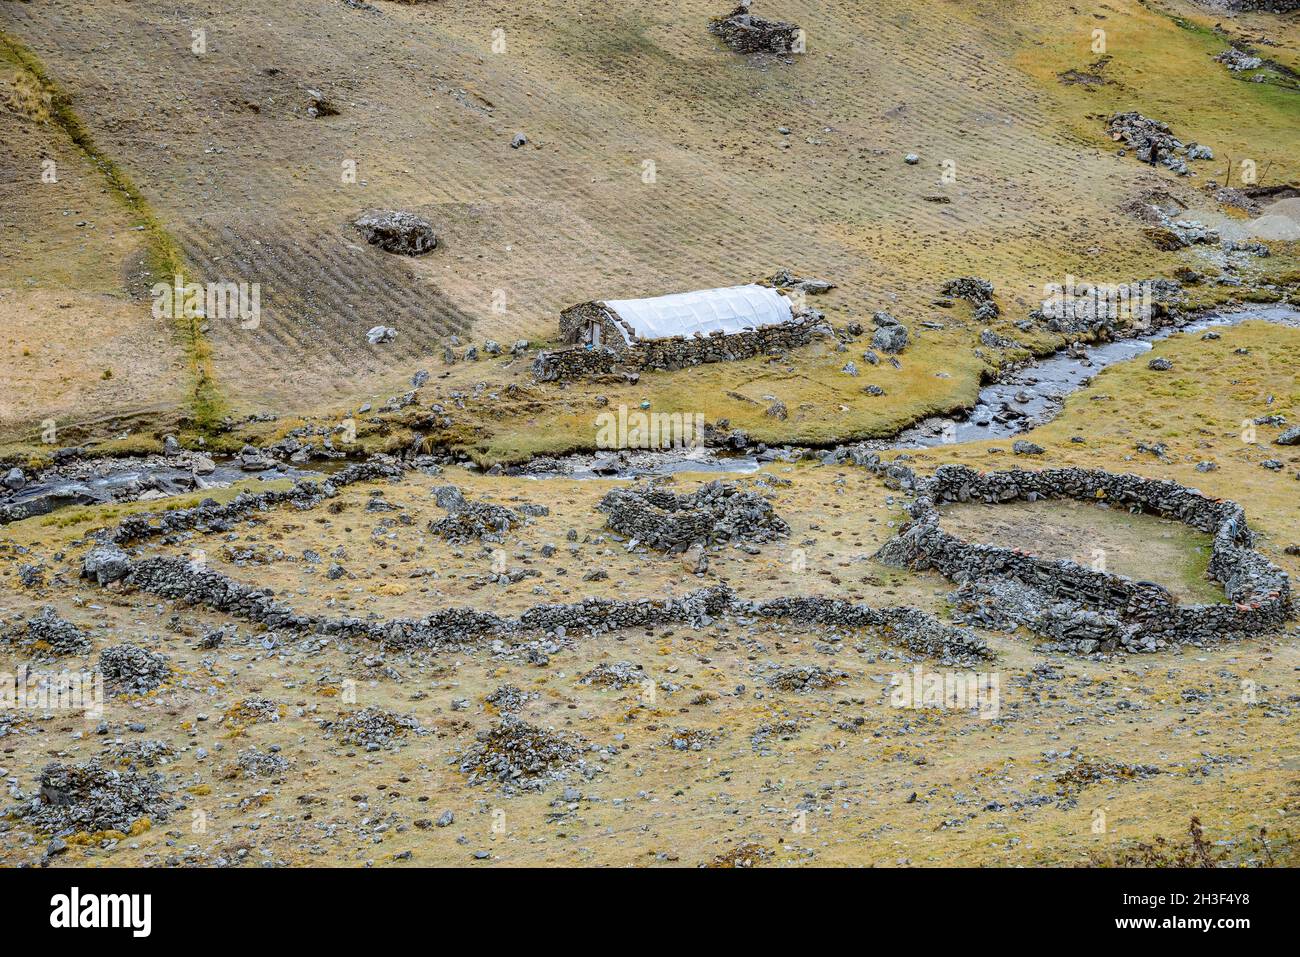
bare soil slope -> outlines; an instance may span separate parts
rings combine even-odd
[[[1099,115],[1111,109],[1146,108],[1184,135],[1236,156],[1248,149],[1276,181],[1297,175],[1290,133],[1297,95],[1270,85],[1239,82],[1209,56],[1218,42],[1198,7],[1130,2],[1064,12],[1044,2],[960,4],[915,0],[884,8],[772,1],[763,12],[798,22],[808,30],[808,54],[786,60],[736,56],[704,29],[723,4],[677,1],[653,6],[577,2],[377,4],[369,11],[332,0],[287,0],[267,8],[220,0],[197,10],[146,0],[0,6],[0,24],[44,61],[104,150],[130,173],[179,244],[196,279],[260,283],[264,321],[254,331],[220,320],[207,323],[216,384],[233,410],[301,411],[390,387],[439,357],[447,336],[534,340],[554,336],[557,309],[582,298],[637,295],[753,280],[785,265],[841,284],[822,304],[837,323],[888,307],[910,322],[939,319],[915,375],[883,401],[869,401],[835,361],[818,362],[783,386],[787,406],[844,407],[829,426],[808,414],[793,415],[786,433],[806,438],[884,427],[902,411],[948,408],[970,391],[985,362],[970,355],[979,330],[964,311],[931,307],[942,279],[975,272],[997,283],[1008,324],[1032,307],[1043,284],[1072,274],[1122,282],[1173,269],[1180,260],[1143,243],[1121,206],[1156,183],[1186,194],[1190,186],[1115,156]],[[401,207],[426,214],[440,229],[441,248],[413,261],[368,248],[346,223],[372,207]],[[691,382],[689,372],[655,377],[666,393],[704,394],[711,413],[761,421],[761,409],[719,398],[756,380],[762,367],[750,361]],[[1094,89],[1062,84],[1056,73],[1087,64],[1095,26],[1108,29],[1113,83]],[[532,430],[553,447],[590,439],[559,412]],[[1294,58],[1295,28],[1268,22],[1279,59]],[[31,169],[38,143],[19,144],[4,159],[14,170]],[[363,332],[379,322],[399,330],[395,343],[369,346]],[[51,211],[18,208],[12,228],[31,230]],[[937,354],[967,357],[939,379]],[[315,90],[338,114],[310,116]]]

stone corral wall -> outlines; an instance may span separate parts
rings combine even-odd
[[[789,535],[789,526],[775,512],[769,502],[757,493],[743,490],[732,484],[714,480],[687,494],[679,494],[656,486],[612,489],[596,507],[605,513],[610,528],[654,548],[672,553],[684,551],[695,543],[711,544],[722,541],[739,540],[762,542]]]
[[[567,604],[538,605],[513,618],[471,608],[444,608],[417,619],[332,618],[300,614],[265,590],[254,588],[180,558],[156,557],[134,560],[114,544],[95,547],[83,561],[83,575],[104,587],[116,583],[161,597],[195,604],[281,630],[369,640],[400,648],[454,649],[493,637],[526,639],[529,635],[599,633],[630,628],[681,625],[703,628],[724,615],[766,619],[782,619],[842,627],[878,629],[885,641],[955,664],[972,664],[992,657],[984,641],[970,629],[950,626],[912,607],[876,608],[818,596],[755,602],[740,600],[726,584],[700,589],[678,598],[620,600],[594,597]]]
[[[829,325],[820,316],[811,316],[786,323],[728,334],[718,333],[696,337],[681,336],[663,339],[636,340],[617,351],[607,346],[597,349],[574,348],[539,353],[532,366],[532,374],[537,381],[561,381],[614,371],[618,367],[633,370],[673,370],[706,363],[728,361],[783,352],[806,345],[815,338],[834,334]]]
[[[1289,579],[1286,573],[1252,548],[1253,538],[1240,505],[1209,497],[1171,481],[1078,468],[980,473],[962,466],[941,466],[931,479],[910,478],[918,497],[909,509],[912,520],[876,556],[886,563],[915,568],[933,568],[958,583],[1012,579],[1054,600],[1101,611],[1117,619],[1115,633],[1101,646],[1147,652],[1180,643],[1202,644],[1280,631],[1293,612]],[[1140,509],[1180,520],[1215,537],[1208,573],[1223,585],[1230,604],[1180,606],[1163,586],[1086,568],[1070,561],[1049,561],[1012,549],[964,541],[941,529],[939,504],[972,501],[994,503],[1042,498],[1066,498]]]
[[[347,466],[323,482],[299,481],[285,491],[241,492],[229,503],[222,505],[208,498],[193,508],[168,510],[154,513],[141,513],[126,518],[109,533],[107,540],[117,544],[125,544],[158,536],[196,529],[209,532],[228,531],[234,522],[254,512],[265,511],[285,503],[304,510],[317,506],[325,499],[335,497],[340,489],[357,482],[402,478],[407,468],[394,461],[374,460]]]
[[[1282,13],[1300,10],[1300,0],[1221,0],[1210,5],[1236,12],[1267,12]]]

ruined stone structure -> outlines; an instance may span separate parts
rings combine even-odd
[[[761,53],[784,54],[802,51],[802,30],[795,24],[782,21],[773,21],[751,14],[749,0],[743,0],[728,16],[713,18],[710,23],[710,32],[719,37],[731,48],[737,52],[745,54]]]
[[[682,552],[695,543],[711,544],[722,541],[741,540],[763,542],[789,535],[789,528],[762,496],[729,483],[713,481],[687,494],[679,494],[656,486],[612,489],[597,507],[607,514],[609,527],[651,547],[670,552]]]
[[[222,505],[211,499],[205,499],[193,508],[168,510],[155,513],[142,513],[128,517],[113,529],[107,540],[117,544],[125,544],[158,536],[196,529],[210,532],[229,530],[233,522],[254,512],[268,510],[281,504],[289,504],[300,509],[309,509],[338,494],[339,489],[357,482],[400,478],[407,469],[401,463],[377,459],[347,466],[323,482],[299,481],[285,491],[241,492],[229,503]]]
[[[1259,12],[1282,13],[1300,10],[1300,0],[1201,0],[1205,5],[1234,12]]]
[[[1286,573],[1252,548],[1253,537],[1239,504],[1210,498],[1174,482],[1079,468],[981,473],[959,465],[941,466],[930,479],[898,475],[905,467],[889,466],[895,480],[915,489],[916,499],[909,509],[912,520],[876,556],[886,563],[919,569],[934,568],[952,580],[965,583],[1012,580],[1041,594],[1043,611],[1024,623],[1081,651],[1106,650],[1153,651],[1184,642],[1199,645],[1280,631],[1293,612],[1290,584]],[[1163,586],[1086,568],[1068,560],[1048,561],[1016,550],[964,541],[942,530],[939,506],[944,502],[1035,500],[1045,498],[1068,498],[1148,511],[1178,520],[1215,537],[1208,574],[1223,584],[1229,604],[1181,606]]]

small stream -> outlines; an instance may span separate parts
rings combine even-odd
[[[1120,340],[1060,352],[1036,362],[982,389],[972,410],[962,418],[931,417],[890,438],[856,444],[883,451],[1013,437],[1057,417],[1067,396],[1087,385],[1098,372],[1110,366],[1138,358],[1153,349],[1153,343],[1177,334],[1193,334],[1250,320],[1262,320],[1300,329],[1300,308],[1278,304],[1201,317],[1183,326],[1163,328],[1148,336]],[[189,453],[171,460],[160,457],[81,462],[62,470],[52,470],[17,490],[0,495],[0,513],[7,506],[23,506],[27,516],[41,515],[69,505],[157,499],[225,486],[250,479],[317,479],[345,463],[325,462],[317,471],[280,464],[252,473],[233,460],[218,460],[211,471],[197,472],[185,461]],[[505,473],[537,480],[554,478],[611,480],[689,472],[745,474],[757,471],[765,463],[803,459],[810,451],[799,447],[730,451],[707,448],[659,451],[624,450],[539,458]]]
[[[1202,317],[1182,326],[1162,328],[1150,335],[1087,346],[1076,354],[1063,350],[982,389],[976,405],[964,419],[930,418],[902,432],[894,440],[884,442],[881,448],[902,449],[1012,437],[1054,419],[1060,412],[1066,397],[1089,384],[1092,378],[1105,368],[1140,357],[1153,349],[1153,344],[1177,334],[1199,334],[1215,327],[1235,325],[1248,320],[1262,320],[1300,329],[1300,310],[1293,306],[1263,306]]]

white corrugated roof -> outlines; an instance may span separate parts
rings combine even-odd
[[[604,304],[633,329],[637,339],[652,339],[699,334],[706,335],[715,331],[730,333],[789,322],[793,318],[790,301],[774,289],[754,284],[741,286],[702,290],[651,298],[626,300],[607,300]]]

